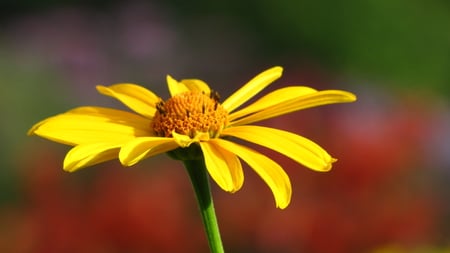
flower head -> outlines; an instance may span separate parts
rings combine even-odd
[[[167,75],[167,82],[171,97],[165,101],[150,91],[138,85],[125,83],[108,86],[97,86],[97,90],[102,94],[116,98],[131,109],[134,113],[126,111],[94,106],[80,107],[46,119],[34,125],[29,131],[30,135],[34,134],[58,142],[74,146],[67,154],[64,161],[64,170],[73,171],[106,161],[118,158],[123,165],[130,166],[148,157],[167,152],[177,159],[204,159],[208,171],[213,180],[225,191],[234,192],[240,189],[244,180],[241,160],[248,164],[267,184],[273,192],[277,207],[284,208],[289,204],[291,196],[291,185],[287,174],[276,162],[264,155],[248,147],[233,142],[231,136],[272,149],[315,171],[329,171],[335,160],[322,148],[310,140],[290,132],[267,127],[251,125],[256,122],[303,109],[328,104],[350,102],[357,100],[354,94],[345,91],[335,90],[318,91],[305,86],[289,86],[271,92],[245,107],[239,108],[271,83],[282,75],[282,67],[273,67],[259,74],[221,103],[218,94],[202,81],[197,79],[189,79],[178,81]]]

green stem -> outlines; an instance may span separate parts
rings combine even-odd
[[[204,161],[199,159],[200,160],[183,160],[184,164],[189,174],[197,199],[201,213],[202,218],[205,229],[208,239],[210,249],[212,253],[224,253],[222,242],[216,216],[213,203],[207,170]]]

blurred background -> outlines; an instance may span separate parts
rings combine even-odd
[[[187,174],[179,163],[162,154],[126,169],[115,160],[71,174],[62,171],[62,163],[68,147],[35,137],[27,137],[26,132],[35,122],[81,105],[125,107],[96,92],[95,85],[123,82],[139,83],[167,99],[166,73],[178,78],[198,78],[207,82],[225,98],[259,72],[276,65],[284,66],[284,76],[266,90],[292,85],[305,85],[320,89],[346,89],[358,95],[358,102],[310,109],[259,123],[295,132],[316,141],[339,160],[329,174],[313,172],[276,153],[260,149],[282,165],[290,176],[293,186],[293,200],[286,210],[276,210],[271,192],[252,170],[246,167],[244,188],[235,194],[227,194],[213,184],[214,197],[226,252],[333,253],[395,253],[450,252],[450,2],[446,0],[332,1],[281,0],[219,1],[149,1],[1,0],[0,7],[0,153],[0,252],[27,253],[82,253],[209,252],[193,192]]]

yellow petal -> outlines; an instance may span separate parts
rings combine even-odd
[[[172,134],[174,140],[179,146],[183,148],[188,147],[193,143],[197,143],[201,141],[208,141],[209,139],[210,138],[208,133],[202,132],[196,132],[194,137],[192,139],[190,136],[176,133],[177,132],[173,131]]]
[[[107,122],[119,122],[123,124],[130,124],[132,125],[137,124],[146,129],[148,125],[151,120],[135,113],[130,112],[111,108],[91,106],[84,106],[82,107],[78,107],[70,110],[65,113],[69,114],[88,115],[95,116],[99,120]]]
[[[221,134],[224,135],[233,136],[271,149],[281,153],[301,164],[315,171],[330,171],[332,164],[336,160],[330,156],[327,152],[318,145],[310,140],[301,136],[289,132],[271,128],[258,126],[238,126],[225,129]]]
[[[57,142],[70,145],[76,145],[86,143],[92,143],[97,142],[101,143],[110,142],[125,141],[133,138],[137,136],[147,136],[152,135],[150,128],[150,120],[136,114],[128,112],[113,109],[97,107],[80,107],[62,114],[57,115],[46,119],[36,124],[29,130],[28,134],[34,134],[51,140]]]
[[[117,99],[134,111],[146,117],[152,119],[156,111],[156,105],[161,99],[153,93],[147,89],[141,86],[133,84],[123,83],[125,84],[117,84],[106,87],[98,84],[97,89],[101,94],[113,97]]]
[[[204,156],[206,166],[209,173],[215,182],[224,190],[230,192],[234,192],[238,191],[241,187],[244,179],[243,172],[240,161],[236,155],[226,150],[221,148],[214,143],[216,142],[199,142]]]
[[[249,165],[266,183],[270,188],[273,193],[277,207],[283,209],[288,206],[290,201],[292,192],[290,180],[280,165],[267,157],[251,149],[222,139],[212,139],[211,142],[215,142],[215,144],[228,151],[237,155]]]
[[[277,79],[282,76],[282,68],[277,66],[269,69],[261,73],[252,79],[229,97],[221,104],[229,113],[243,104],[271,83]]]
[[[190,91],[189,90],[189,88],[185,85],[183,83],[179,82],[173,78],[169,75],[168,74],[166,78],[167,80],[168,87],[171,97],[177,96],[175,95],[179,94]]]
[[[142,160],[148,157],[152,156],[172,150],[178,147],[178,145],[173,138],[157,137],[140,137],[132,140],[124,144],[120,150],[119,155],[119,159],[121,163],[125,166],[129,166],[133,165]]]
[[[195,91],[202,92],[208,95],[210,94],[210,89],[208,85],[203,81],[198,79],[183,79],[185,80],[181,80],[181,83],[185,85],[190,91]]]
[[[317,92],[316,90],[309,87],[301,86],[293,86],[291,87],[287,87],[276,90],[264,96],[255,102],[248,106],[229,115],[229,120],[231,121],[253,113],[259,111],[263,110],[269,107],[291,99],[298,98],[298,97]]]
[[[120,143],[90,143],[76,146],[69,151],[66,156],[64,162],[64,170],[70,172],[86,167],[117,158],[119,153]]]
[[[328,104],[352,102],[356,100],[356,96],[349,92],[337,90],[325,90],[323,91],[319,91],[315,93],[310,94],[291,99],[286,101],[281,99],[281,102],[268,107],[263,110],[254,113],[236,120],[230,122],[230,125],[236,126],[237,125],[244,125],[262,120],[271,118],[296,111],[304,109]]]
[[[204,82],[202,80],[196,79],[186,79],[182,80],[179,82],[173,78],[169,75],[167,75],[167,80],[169,91],[172,97],[178,94],[179,94],[190,91],[195,91],[202,92],[206,94],[210,94],[210,89],[208,85]]]
[[[196,140],[187,135],[179,134],[173,131],[172,134],[174,140],[178,145],[179,146],[183,148],[190,146],[192,143],[196,142]]]

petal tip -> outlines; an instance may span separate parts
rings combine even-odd
[[[26,136],[31,136],[35,135],[35,131],[37,128],[37,126],[34,126],[28,130],[26,134],[28,135]]]
[[[283,72],[283,67],[281,66],[274,66],[272,69],[277,71],[281,73]]]
[[[97,91],[101,93],[107,91],[108,89],[108,87],[103,85],[97,85],[95,86],[97,90]]]
[[[63,170],[66,172],[72,173],[73,172],[77,170],[72,167],[63,167]]]
[[[65,172],[69,172],[71,173],[79,169],[74,162],[69,162],[66,156],[66,160],[65,158],[63,165],[63,169]]]
[[[290,203],[291,197],[289,196],[288,198],[282,199],[277,199],[276,202],[276,208],[282,209],[282,210],[288,207]]]
[[[283,73],[283,67],[279,66],[273,66],[275,67],[270,68],[265,71],[264,71],[260,74],[269,74],[274,76],[274,80],[273,81],[281,77]]]
[[[289,203],[287,204],[282,204],[284,205],[277,204],[276,207],[282,210],[286,208],[288,208],[286,207],[290,204]]]
[[[118,157],[121,164],[126,167],[129,167],[134,165],[140,161],[140,159],[135,159],[137,158],[132,159],[128,154],[129,154],[129,152],[125,152],[123,146],[119,152],[119,156]]]
[[[167,74],[166,76],[166,80],[168,83],[171,82],[176,81],[171,75]]]
[[[330,159],[326,164],[326,166],[325,166],[320,170],[317,171],[323,172],[327,172],[331,170],[332,168],[333,163],[337,162],[338,159],[334,158],[330,158]]]
[[[353,102],[357,100],[357,97],[354,93],[348,92],[348,96],[349,102]]]

